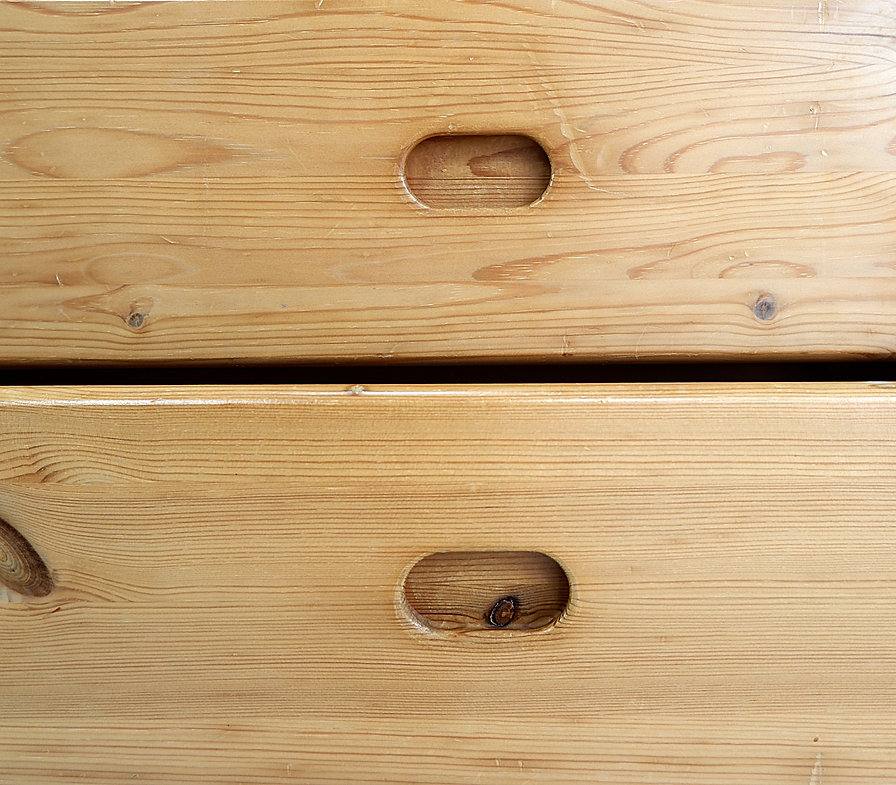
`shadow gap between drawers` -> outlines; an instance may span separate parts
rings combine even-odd
[[[553,365],[514,364],[470,365],[336,365],[318,366],[140,367],[20,367],[3,369],[0,373],[4,385],[106,384],[111,385],[155,384],[172,385],[223,384],[486,384],[720,382],[791,382],[884,381],[896,380],[896,363],[876,362],[810,362],[623,364],[575,364]]]

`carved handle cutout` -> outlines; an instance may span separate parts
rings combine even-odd
[[[0,583],[12,591],[28,597],[42,597],[47,595],[54,589],[54,584],[46,565],[25,537],[9,524],[0,519]]]
[[[544,195],[551,181],[552,173],[550,160],[544,149],[531,138],[517,135],[448,135],[427,138],[416,145],[406,157],[404,172],[407,189],[418,201],[429,207],[461,209],[476,208],[510,208],[530,205]]]
[[[541,552],[446,552],[431,554],[417,562],[407,576],[404,586],[407,609],[418,623],[436,631],[465,632],[477,630],[538,630],[555,624],[563,614],[569,601],[570,585],[567,575],[558,563]]]

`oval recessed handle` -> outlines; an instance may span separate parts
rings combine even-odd
[[[0,518],[0,584],[19,594],[30,597],[42,597],[48,595],[55,587],[48,569],[43,561],[26,538],[16,529]]]
[[[415,621],[432,630],[454,632],[489,630],[533,631],[554,625],[564,613],[569,602],[570,584],[565,571],[556,561],[543,553],[506,551],[500,552],[464,552],[436,552],[423,558],[414,565],[405,579],[404,592],[407,609]]]
[[[407,155],[404,166],[405,182],[409,192],[421,203],[430,207],[448,209],[487,209],[529,206],[543,196],[551,182],[552,172],[550,160],[545,150],[530,137],[519,135],[441,135],[427,138],[418,143]]]

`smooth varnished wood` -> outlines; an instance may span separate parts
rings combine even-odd
[[[0,600],[0,781],[29,785],[57,782],[348,783],[581,783],[707,785],[887,785],[896,779],[896,449],[896,387],[890,384],[802,385],[700,385],[449,388],[3,388],[0,392],[0,516],[39,552],[56,583],[47,597]],[[570,605],[558,623],[541,631],[495,630],[452,636],[425,629],[406,613],[402,587],[409,570],[425,556],[449,551],[542,553],[557,561],[570,578]]]
[[[881,0],[683,0],[676,2],[513,0],[507,3],[354,0],[114,3],[5,3],[1,6],[0,95],[0,363],[89,361],[106,363],[353,360],[815,357],[889,357],[896,343],[896,126],[893,103],[895,5]],[[405,156],[422,138],[470,135],[528,135],[550,155],[553,179],[547,193],[530,206],[486,208],[469,198],[459,206],[425,207],[407,190]],[[421,175],[431,202],[490,179],[470,169],[472,157]],[[520,204],[524,178],[514,175],[503,193]]]

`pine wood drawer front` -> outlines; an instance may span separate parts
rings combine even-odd
[[[896,347],[896,114],[893,109],[895,4],[884,0],[657,0],[458,2],[442,0],[237,0],[230,2],[0,3],[0,295],[0,363],[261,361],[623,358],[888,357]],[[420,141],[441,136],[448,148],[411,155]],[[468,135],[492,138],[466,151],[450,145]],[[487,191],[498,203],[489,209],[478,200]]]
[[[0,391],[0,517],[31,545],[52,584],[31,581],[31,598],[4,588],[0,616],[0,782],[27,785],[80,781],[95,783],[551,783],[804,785],[891,784],[896,777],[896,388],[870,384],[833,386],[745,385],[468,388],[6,388]],[[554,561],[568,577],[568,606],[559,620],[530,624],[523,591],[518,608],[494,607],[498,623],[487,629],[428,628],[413,621],[402,596],[402,580],[422,557],[447,553],[526,553],[527,575],[551,576]],[[423,613],[438,569],[460,605],[468,584],[452,579],[452,557],[439,556],[416,578],[414,603]],[[8,584],[17,552],[6,529],[0,571]]]

